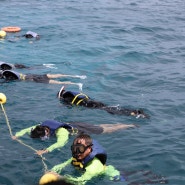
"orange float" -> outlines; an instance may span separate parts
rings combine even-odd
[[[21,28],[19,27],[13,26],[9,26],[11,27],[4,27],[0,29],[6,32],[17,32],[21,31]]]

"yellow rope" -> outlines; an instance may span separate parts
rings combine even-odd
[[[12,131],[8,118],[2,103],[0,103],[1,105],[2,110],[4,114],[6,121],[9,131],[11,138],[13,137]],[[30,146],[26,144],[19,139],[15,139],[18,140],[16,141],[23,145],[27,147],[36,152],[37,152],[37,150]],[[42,161],[44,168],[45,173],[47,170],[48,172],[48,169],[46,163],[43,161],[46,160],[41,154],[40,157]]]

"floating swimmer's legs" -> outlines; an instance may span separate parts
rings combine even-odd
[[[86,79],[88,77],[85,75],[73,75],[75,76],[71,76],[71,77],[83,79]]]
[[[130,124],[118,123],[116,124],[100,124],[100,125],[103,129],[103,133],[110,133],[115,132],[122,129],[136,128],[140,126],[138,126],[134,124]]]
[[[81,75],[73,75],[59,74],[47,74],[47,77],[51,79],[52,78],[57,78],[66,77],[77,78],[84,79],[88,77],[84,75],[79,76]]]

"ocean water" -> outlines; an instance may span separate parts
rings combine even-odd
[[[0,92],[6,95],[7,101],[4,107],[13,133],[20,130],[48,119],[54,119],[69,122],[85,122],[93,124],[116,123],[138,124],[139,128],[119,131],[111,134],[93,135],[107,150],[108,158],[107,164],[111,164],[123,171],[132,171],[139,170],[150,171],[168,179],[168,185],[185,185],[185,162],[184,158],[185,146],[185,104],[184,97],[185,87],[184,82],[185,60],[185,2],[181,0],[160,0],[131,0],[96,0],[92,1],[88,0],[54,0],[27,1],[17,0],[0,0],[1,12],[0,27],[11,26],[18,26],[22,28],[20,33],[7,34],[6,40],[0,39],[0,61],[12,63],[19,63],[33,67],[29,69],[17,70],[23,73],[43,74],[48,73],[57,73],[88,76],[85,80],[68,78],[64,80],[83,83],[83,92],[93,98],[109,105],[118,105],[133,108],[142,108],[150,115],[150,119],[139,119],[118,115],[112,115],[100,110],[93,110],[75,107],[69,108],[58,101],[56,95],[62,85],[25,82],[0,83]],[[11,139],[6,120],[2,111],[0,111],[0,185],[30,185],[37,184],[44,171],[41,159],[36,156],[32,150]],[[48,169],[70,157],[70,147],[73,137],[71,137],[68,144],[60,150],[44,155]],[[97,184],[106,185],[111,184],[128,184],[135,180],[140,182],[147,177],[142,175],[130,176],[128,182],[113,182],[104,177],[98,177],[87,183],[92,185]],[[55,141],[55,138],[45,142],[31,140],[27,135],[21,140],[36,149],[44,148]],[[39,33],[42,38],[37,41],[33,39],[29,40],[18,36],[25,34],[29,30]],[[65,89],[78,91],[78,87],[73,85],[67,85]],[[69,167],[65,172],[74,175],[74,170]]]

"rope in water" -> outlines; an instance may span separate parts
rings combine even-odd
[[[9,131],[11,138],[13,138],[12,130],[9,122],[8,117],[6,113],[2,103],[0,102],[2,110],[4,114],[6,121]],[[37,152],[37,150],[30,146],[26,144],[22,141],[20,139],[16,139],[17,141],[18,142],[23,145],[27,147],[36,152]],[[46,160],[41,154],[40,157],[42,161],[44,168],[45,173],[47,170],[48,172],[48,169],[46,163],[43,161]]]

